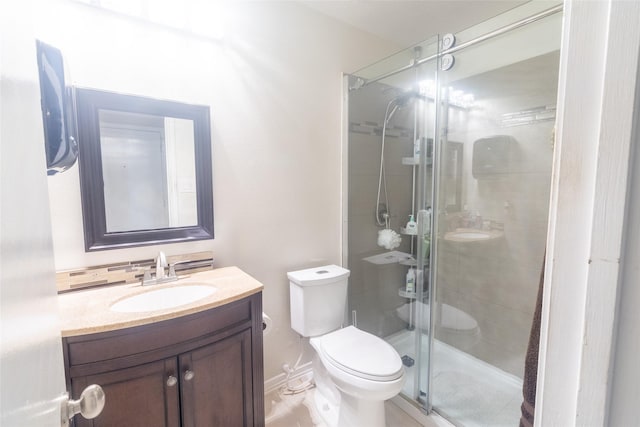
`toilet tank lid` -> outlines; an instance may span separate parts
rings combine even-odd
[[[301,270],[286,273],[290,281],[301,286],[309,286],[320,285],[340,280],[349,276],[350,271],[339,266],[335,265],[328,265],[324,266]]]

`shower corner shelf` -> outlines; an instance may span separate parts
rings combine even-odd
[[[415,291],[411,292],[410,291],[406,291],[406,288],[399,288],[398,291],[399,296],[404,298],[415,299],[416,297],[416,293]]]
[[[405,165],[411,165],[411,166],[415,165],[419,165],[419,159],[418,159],[414,157],[403,157],[402,160],[402,164]]]
[[[410,266],[415,266],[417,265],[417,261],[412,257],[411,258],[407,258],[399,261],[400,266],[401,265]]]
[[[403,157],[402,160],[402,165],[413,166],[418,166],[420,163],[418,158],[412,157]],[[426,160],[426,166],[431,166],[432,164],[432,159],[433,158],[429,157]]]
[[[416,236],[418,234],[415,232],[407,232],[406,228],[404,227],[400,227],[400,233],[404,235]]]

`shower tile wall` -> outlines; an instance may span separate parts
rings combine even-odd
[[[553,119],[520,126],[502,127],[500,118],[505,114],[547,105],[555,105],[557,88],[551,82],[557,80],[557,52],[546,55],[476,76],[465,81],[465,87],[476,95],[476,106],[464,115],[450,115],[448,140],[464,142],[463,201],[469,211],[479,213],[484,220],[492,220],[504,224],[504,238],[493,242],[456,243],[440,240],[438,287],[438,300],[460,309],[473,317],[479,324],[480,340],[463,350],[474,356],[521,378],[523,374],[524,359],[534,310],[546,238],[552,157],[552,137]],[[514,148],[516,154],[511,165],[512,173],[475,180],[471,173],[473,143],[478,139],[493,135],[511,135],[516,141]],[[446,342],[447,338],[436,331],[436,337]],[[495,82],[500,82],[500,88],[496,89]],[[441,217],[441,224],[448,219]]]
[[[396,309],[406,302],[397,292],[404,284],[407,267],[396,263],[380,264],[365,259],[388,251],[377,245],[378,231],[382,228],[375,223],[375,211],[380,161],[381,137],[386,105],[398,92],[383,84],[373,84],[350,94],[349,111],[349,190],[348,213],[349,238],[348,245],[348,267],[351,271],[349,282],[349,298],[350,310],[356,310],[358,327],[383,337],[402,329],[407,326],[396,314]],[[402,164],[402,158],[413,156],[413,108],[405,108],[397,111],[387,129],[385,153],[385,167],[391,216],[390,227],[396,231],[406,223],[411,212],[412,168]],[[410,238],[402,235],[402,244],[396,251],[410,253]]]

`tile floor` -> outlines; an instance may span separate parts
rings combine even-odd
[[[522,383],[520,379],[441,342],[436,340],[433,353],[432,399],[435,410],[458,425],[466,427],[510,427],[519,424]],[[266,427],[326,427],[313,406],[313,388],[302,393],[289,395],[277,389],[265,395]],[[421,425],[389,400],[386,404],[387,427],[420,427]],[[412,351],[414,339],[413,333],[403,333],[387,338],[400,354],[407,354],[415,358],[415,351]],[[408,395],[413,395],[415,367],[406,369],[407,381],[403,392]]]
[[[266,427],[326,427],[318,415],[312,403],[314,389],[313,388],[308,391],[293,395],[289,395],[283,394],[279,389],[266,394],[265,399]],[[420,424],[401,410],[389,400],[386,404],[386,416],[387,426],[392,427],[420,427]]]

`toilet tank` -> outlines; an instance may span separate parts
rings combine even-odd
[[[343,323],[347,299],[347,294],[349,270],[334,265],[318,267],[286,273],[290,282],[290,303],[291,327],[302,336],[309,337],[322,335],[341,327]]]

